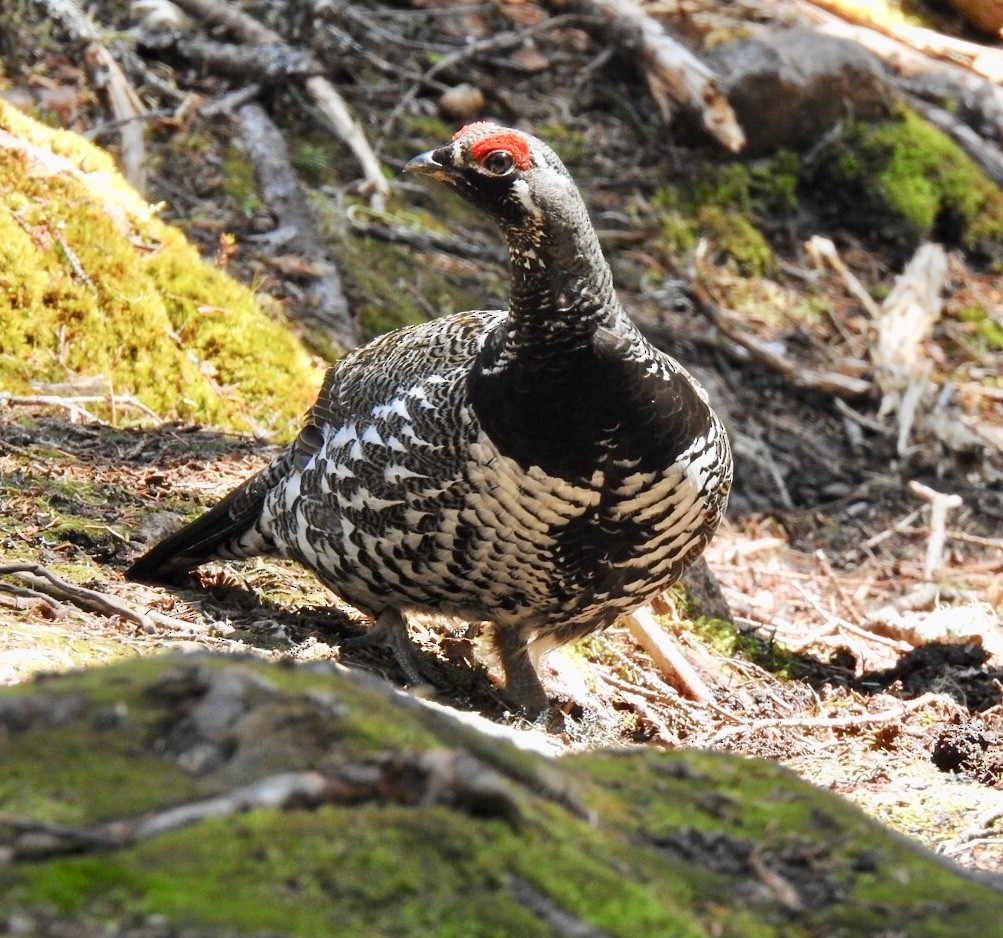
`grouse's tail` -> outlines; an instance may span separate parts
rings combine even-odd
[[[212,559],[246,557],[273,552],[275,546],[260,528],[259,523],[267,494],[287,471],[286,460],[281,457],[230,493],[202,516],[164,539],[134,562],[124,574],[128,579],[141,582],[166,582]]]

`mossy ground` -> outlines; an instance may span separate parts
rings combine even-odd
[[[196,421],[289,437],[315,395],[321,371],[280,318],[265,314],[250,291],[199,258],[198,252],[179,232],[157,220],[156,210],[141,200],[121,178],[106,154],[72,134],[44,127],[0,101],[0,129],[27,143],[27,149],[8,142],[0,151],[0,263],[0,385],[10,393],[30,393],[41,386],[95,379],[110,393],[133,396],[163,418]]]
[[[82,827],[204,798],[277,772],[317,768],[328,773],[390,754],[466,750],[495,772],[505,815],[373,793],[357,804],[335,802],[315,809],[267,809],[204,821],[122,849],[0,868],[0,914],[46,908],[78,923],[129,922],[160,915],[177,927],[226,927],[236,934],[464,936],[553,936],[562,932],[526,900],[524,892],[607,935],[679,938],[879,935],[894,923],[912,937],[951,935],[987,938],[1003,908],[1003,898],[961,879],[887,834],[853,807],[767,763],[701,752],[588,754],[549,763],[430,713],[426,717],[326,668],[279,668],[251,660],[176,657],[145,659],[0,693],[0,714],[20,714],[0,739],[0,756],[17,770],[0,779],[4,816]],[[178,745],[196,745],[184,714],[200,704],[190,685],[195,672],[199,688],[235,678],[251,689],[227,745],[229,763],[201,775],[171,754]],[[759,861],[812,903],[783,902],[756,876]],[[0,842],[16,830],[0,822]]]

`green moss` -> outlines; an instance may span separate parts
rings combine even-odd
[[[260,202],[253,167],[243,150],[235,144],[230,144],[223,158],[222,167],[223,181],[221,187],[222,191],[237,202],[244,214],[251,215],[260,207]]]
[[[707,238],[722,261],[730,261],[742,275],[749,277],[773,276],[776,272],[777,262],[771,246],[757,225],[763,220],[775,221],[793,213],[797,207],[797,183],[798,159],[792,154],[783,150],[770,159],[747,164],[737,162],[701,167],[696,176],[684,183],[659,187],[652,195],[651,203],[659,211],[660,245],[668,254],[677,255],[692,249],[700,238]]]
[[[783,679],[791,676],[795,661],[794,656],[772,642],[756,634],[744,632],[729,621],[702,616],[698,616],[691,621],[690,628],[704,641],[723,655],[729,658],[740,655]]]
[[[647,843],[688,843],[691,831],[732,839],[731,855],[737,858],[754,843],[761,859],[768,854],[771,863],[809,862],[815,882],[827,884],[828,897],[815,898],[808,919],[797,914],[772,917],[754,901],[736,903],[756,913],[748,931],[737,930],[738,915],[717,933],[728,934],[855,936],[877,934],[893,920],[909,936],[994,935],[993,910],[979,902],[972,904],[964,880],[943,870],[930,871],[931,880],[917,873],[917,856],[904,841],[884,837],[879,826],[855,807],[812,787],[795,785],[792,773],[764,762],[695,751],[666,754],[581,754],[563,760],[569,770],[581,770],[582,785],[589,779],[617,797],[600,802],[604,822]],[[715,908],[720,902],[732,915],[736,904],[735,881],[705,873],[698,891],[697,907]],[[932,883],[944,874],[944,893]]]
[[[699,938],[701,931],[660,908],[650,911],[647,890],[610,872],[604,863],[576,853],[574,840],[541,856],[536,838],[518,836],[501,822],[480,822],[442,808],[412,809],[390,805],[371,805],[352,810],[324,808],[314,813],[262,811],[162,837],[103,860],[69,859],[50,864],[48,874],[19,889],[16,899],[27,904],[55,904],[65,913],[88,912],[88,916],[103,921],[157,914],[179,923],[236,928],[243,933],[276,932],[290,936],[379,935],[415,938],[507,938],[514,935],[553,938],[556,931],[515,896],[509,884],[512,874],[547,884],[540,892],[612,935],[661,935],[670,938]]]
[[[841,134],[821,156],[812,178],[843,224],[911,248],[927,237],[942,239],[996,260],[1003,259],[1003,194],[947,136],[905,108],[896,119],[875,124],[846,120]]]
[[[687,201],[694,207],[703,207],[707,206],[747,213],[751,210],[750,175],[746,167],[740,163],[735,162],[709,168],[703,176],[696,183]]]
[[[749,277],[773,276],[777,270],[777,263],[774,253],[764,237],[744,215],[711,206],[703,206],[697,216],[697,225],[723,254],[732,260],[743,275]]]
[[[251,292],[201,260],[196,249],[177,231],[159,221],[153,210],[126,185],[106,154],[72,134],[45,128],[0,102],[0,126],[38,149],[23,152],[9,147],[0,151],[0,233],[0,383],[13,392],[29,391],[33,382],[61,382],[83,376],[101,376],[115,393],[133,395],[164,418],[202,421],[241,430],[255,429],[290,437],[315,395],[321,373],[282,321],[264,315]]]
[[[972,324],[973,330],[977,345],[984,351],[990,352],[1003,351],[1003,325],[989,314],[987,310],[981,306],[965,307],[957,312],[957,317],[959,321]]]
[[[749,197],[752,208],[759,216],[788,217],[794,214],[799,206],[798,188],[801,169],[801,158],[791,151],[780,150],[769,159],[757,161],[749,165]]]
[[[533,132],[558,153],[565,166],[572,168],[582,164],[587,154],[587,142],[585,132],[569,127],[566,123],[536,125]]]

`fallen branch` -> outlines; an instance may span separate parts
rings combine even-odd
[[[15,576],[29,584],[32,590],[59,601],[69,602],[81,609],[110,617],[117,617],[134,623],[149,632],[153,627],[146,613],[138,612],[111,595],[88,589],[68,582],[57,576],[40,564],[31,562],[14,562],[0,565],[0,576]]]
[[[819,8],[859,28],[873,31],[896,41],[923,55],[964,67],[981,76],[997,83],[1003,80],[1003,51],[980,44],[951,37],[934,30],[902,23],[881,22],[866,15],[860,15],[856,10],[867,9],[859,4],[848,4],[839,0],[808,0],[801,4]]]
[[[121,146],[120,163],[124,176],[139,193],[145,192],[147,162],[141,117],[145,111],[145,107],[121,68],[104,43],[98,29],[74,0],[32,0],[48,17],[58,22],[74,44],[80,47],[83,60],[90,71],[93,84],[104,90],[118,130]]]
[[[632,0],[551,0],[551,5],[574,11],[599,20],[598,40],[603,43],[614,42],[632,58],[638,57],[650,90],[666,123],[671,121],[675,106],[682,105],[700,114],[704,129],[730,152],[738,152],[745,146],[745,135],[713,72],[691,52],[666,33],[663,27]]]
[[[261,199],[276,216],[278,229],[290,232],[283,251],[296,256],[305,286],[305,301],[296,304],[296,317],[332,336],[346,349],[354,348],[360,341],[358,326],[343,291],[339,273],[326,241],[320,233],[298,182],[283,136],[263,107],[256,103],[247,103],[237,110],[244,149],[253,165]]]
[[[321,65],[310,53],[294,48],[283,42],[275,43],[239,44],[219,42],[180,32],[151,32],[141,34],[138,43],[140,50],[181,58],[226,78],[271,85],[278,84],[291,79],[303,78],[320,73]]]
[[[694,279],[691,285],[692,294],[697,308],[715,327],[720,333],[747,351],[758,361],[779,373],[795,387],[843,398],[861,397],[874,389],[869,381],[835,372],[819,372],[806,368],[776,351],[760,340],[741,331],[737,324],[715,304],[707,288]]]
[[[839,274],[848,290],[858,301],[874,320],[881,316],[881,308],[859,280],[845,264],[840,257],[834,243],[831,239],[816,235],[805,243],[805,250],[814,265],[821,271],[828,265]]]
[[[55,395],[15,395],[0,391],[0,404],[11,406],[46,406],[57,407],[67,410],[73,420],[81,416],[91,422],[106,425],[104,421],[88,411],[83,405],[96,403],[107,404],[114,410],[119,406],[135,408],[155,420],[159,426],[164,420],[143,403],[130,395],[117,395],[113,394],[101,395],[61,396]]]
[[[375,207],[381,208],[389,194],[389,186],[383,175],[381,166],[360,126],[351,113],[345,101],[330,82],[318,73],[306,79],[303,86],[334,133],[349,147],[360,166]],[[253,45],[268,45],[286,50],[285,55],[291,57],[296,54],[292,47],[279,35],[266,27],[234,5],[221,0],[176,0],[176,5],[190,15],[209,26],[218,28],[243,42]],[[323,71],[322,66],[317,65],[317,71]]]
[[[651,657],[669,684],[691,699],[710,705],[716,702],[713,694],[647,607],[642,607],[622,617],[633,637]]]
[[[419,251],[437,251],[466,259],[490,261],[502,265],[507,264],[507,254],[505,250],[491,245],[482,245],[469,240],[435,234],[431,232],[385,223],[377,223],[371,224],[359,221],[358,206],[351,206],[348,211],[348,218],[353,232],[389,243],[405,244]]]

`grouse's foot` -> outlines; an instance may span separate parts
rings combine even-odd
[[[496,628],[494,634],[495,645],[501,658],[506,678],[506,685],[503,698],[512,705],[523,711],[533,720],[550,711],[550,700],[530,659],[525,638],[517,629]]]
[[[408,682],[412,684],[422,684],[429,683],[429,679],[425,676],[417,650],[408,632],[406,623],[401,613],[395,609],[389,608],[382,611],[377,618],[374,626],[362,635],[343,640],[342,648],[383,647],[389,649]]]

